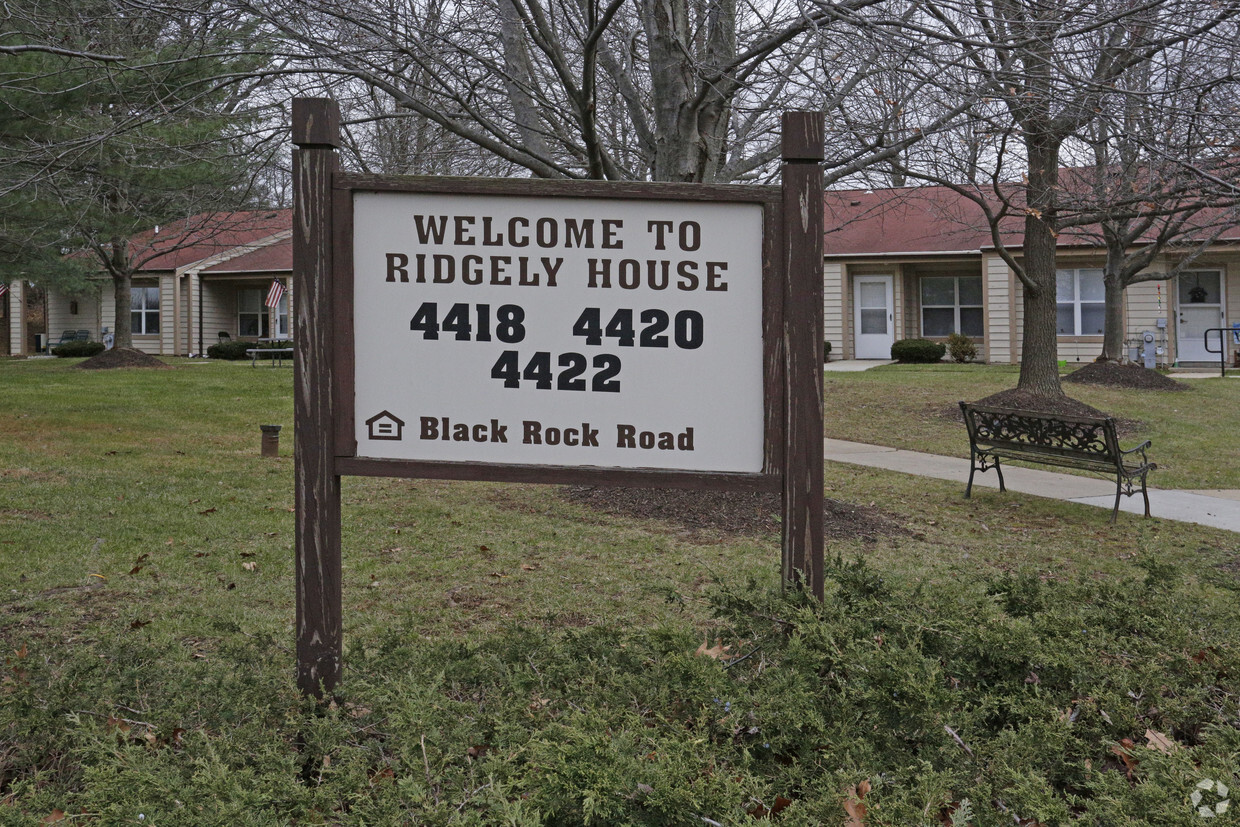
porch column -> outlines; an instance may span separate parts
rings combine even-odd
[[[27,330],[25,312],[25,282],[20,280],[9,283],[8,299],[10,316],[8,333],[10,345],[9,349],[10,355],[23,355],[27,353],[26,344],[26,334]]]
[[[173,274],[173,308],[172,331],[172,355],[177,356],[185,355],[181,347],[182,319],[182,294],[181,287],[183,274],[178,272]]]
[[[185,354],[195,353],[199,356],[204,356],[196,346],[195,330],[196,326],[196,288],[197,274],[193,271],[189,271],[185,274],[186,280],[184,289],[186,309],[185,314]]]

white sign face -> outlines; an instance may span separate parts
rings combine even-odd
[[[760,473],[763,455],[762,208],[756,204],[404,193],[354,193],[354,283],[355,415],[358,456],[369,458]]]

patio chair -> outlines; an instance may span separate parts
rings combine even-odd
[[[81,341],[91,341],[91,336],[90,331],[85,329],[76,330],[75,335],[76,340]]]
[[[55,347],[76,340],[76,331],[72,330],[64,330],[58,340],[50,344],[50,347]]]

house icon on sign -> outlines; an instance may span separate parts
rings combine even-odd
[[[385,410],[365,421],[369,432],[369,438],[373,440],[401,440],[405,422],[388,411]]]

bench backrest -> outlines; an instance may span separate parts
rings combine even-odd
[[[976,406],[961,401],[961,408],[972,445],[983,447],[1003,447],[1067,457],[1086,456],[1109,464],[1120,463],[1122,455],[1118,443],[1114,419],[1095,417],[1066,417],[1053,414],[993,407]]]

